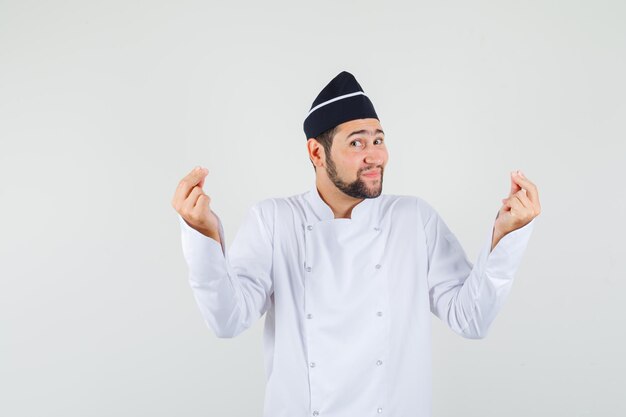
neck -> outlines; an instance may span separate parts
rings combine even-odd
[[[331,209],[334,214],[335,218],[351,218],[352,209],[365,199],[358,199],[345,194],[334,185],[327,176],[318,175],[316,179],[316,187],[322,199]]]

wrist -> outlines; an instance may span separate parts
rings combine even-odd
[[[197,231],[204,235],[215,240],[219,243],[221,242],[219,234],[219,232],[214,230],[202,229],[200,229]]]
[[[501,232],[494,227],[492,234],[492,238],[491,251],[495,247],[505,234]]]

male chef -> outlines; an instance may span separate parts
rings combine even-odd
[[[484,338],[510,290],[540,208],[537,187],[519,171],[511,173],[511,189],[492,225],[485,225],[481,251],[473,264],[469,261],[461,245],[435,209],[419,196],[382,194],[384,170],[388,160],[384,131],[371,101],[353,75],[343,70],[320,91],[304,120],[307,150],[315,171],[315,181],[308,191],[287,197],[265,199],[251,206],[228,251],[220,218],[210,208],[210,198],[202,189],[208,171],[198,166],[180,181],[171,202],[179,216],[184,256],[188,266],[190,286],[204,320],[220,339],[238,336],[265,313],[264,342],[266,381],[264,417],[349,417],[360,416],[427,417],[431,415],[431,312],[454,332],[468,339]]]

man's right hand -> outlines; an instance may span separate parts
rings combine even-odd
[[[190,227],[220,243],[219,232],[219,223],[217,218],[210,208],[210,197],[203,192],[202,188],[205,178],[208,173],[208,169],[200,167],[196,167],[181,180],[178,185],[171,203],[174,208],[187,223]]]

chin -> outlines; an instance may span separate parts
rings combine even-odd
[[[382,192],[382,186],[376,186],[378,187],[371,188],[368,190],[368,194],[369,198],[375,198],[379,196]]]

